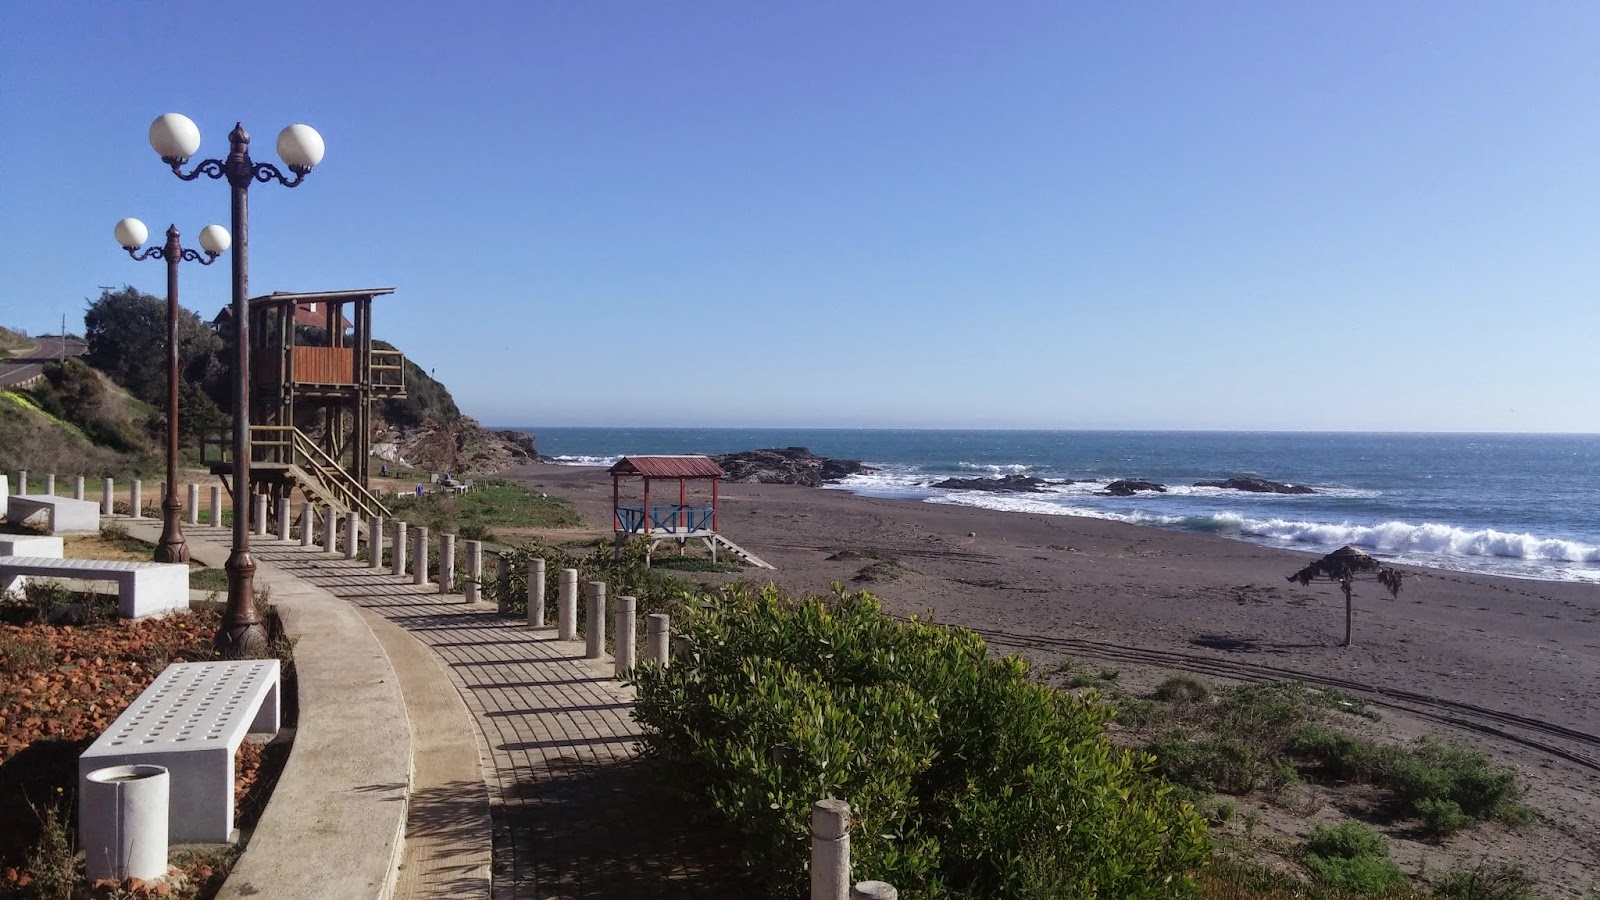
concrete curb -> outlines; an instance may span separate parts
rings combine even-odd
[[[406,824],[412,756],[412,739],[398,679],[391,662],[359,613],[349,603],[258,560],[255,585],[267,588],[294,645],[300,714],[294,744],[274,793],[242,856],[217,896],[222,900],[255,897],[292,897],[389,898],[395,890]],[[218,568],[226,561],[229,549],[190,537],[189,546],[193,559]],[[152,542],[159,539],[161,523],[123,520],[131,535]]]

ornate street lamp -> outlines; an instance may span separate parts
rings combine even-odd
[[[198,151],[201,142],[199,128],[186,116],[169,112],[155,119],[148,133],[151,145],[179,178],[190,182],[203,174],[213,179],[226,178],[231,188],[231,229],[237,245],[232,260],[232,309],[236,343],[233,392],[233,497],[232,550],[225,566],[229,578],[228,601],[214,647],[227,658],[259,657],[267,650],[267,637],[253,603],[255,566],[249,554],[248,493],[250,488],[248,255],[247,192],[253,181],[276,181],[286,187],[296,187],[321,160],[325,150],[322,138],[312,127],[300,123],[286,127],[277,138],[277,150],[294,176],[289,179],[272,163],[255,163],[249,156],[249,136],[239,123],[229,135],[230,151],[226,159],[206,159],[185,175],[181,166]]]
[[[154,554],[155,561],[169,563],[188,562],[189,554],[181,524],[177,477],[179,418],[178,387],[179,380],[178,305],[178,266],[180,261],[198,262],[207,266],[228,249],[231,242],[230,234],[219,225],[208,225],[201,230],[199,237],[205,256],[192,249],[182,249],[176,225],[169,226],[164,246],[139,250],[148,237],[148,229],[141,220],[124,217],[115,227],[116,240],[134,260],[156,259],[165,261],[167,268],[167,339],[168,347],[167,470],[166,491],[162,501],[163,528],[161,537]]]

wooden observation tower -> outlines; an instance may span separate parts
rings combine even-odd
[[[372,337],[372,300],[393,293],[393,287],[354,290],[301,293],[279,292],[250,299],[250,493],[263,493],[274,499],[288,496],[298,487],[313,503],[333,505],[341,514],[388,515],[388,510],[369,489],[374,401],[405,397],[403,357],[398,351],[375,349]],[[228,436],[224,433],[203,440],[202,460],[225,479],[232,472]],[[231,328],[231,311],[226,310],[215,320],[220,330]]]
[[[689,456],[625,456],[608,470],[613,479],[614,547],[619,555],[624,544],[633,537],[643,537],[648,541],[646,561],[663,540],[676,542],[681,550],[691,540],[702,541],[715,561],[719,547],[755,566],[769,569],[773,567],[728,539],[719,532],[719,484],[725,473],[712,459],[702,455]],[[652,481],[677,481],[678,503],[652,504],[651,493]],[[623,505],[621,493],[622,478],[639,478],[643,484],[643,499],[640,505]],[[711,481],[710,506],[690,505],[687,484],[691,481]]]

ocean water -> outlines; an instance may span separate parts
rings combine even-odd
[[[1535,579],[1600,582],[1600,435],[1249,433],[1225,432],[1102,432],[805,429],[531,428],[543,456],[572,465],[608,465],[624,453],[716,453],[770,447],[804,446],[823,456],[860,459],[878,470],[831,486],[863,495],[988,508],[1030,515],[1077,515],[1219,535],[1262,544],[1322,552],[1349,543],[1396,562]],[[931,485],[949,476],[999,476],[1005,473],[1078,480],[1039,495],[937,489]],[[1269,495],[1191,486],[1194,482],[1245,475],[1310,486],[1313,495]],[[1168,493],[1119,498],[1097,496],[1107,483],[1120,478],[1141,478],[1167,485]]]

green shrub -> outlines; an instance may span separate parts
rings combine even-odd
[[[1364,855],[1386,856],[1388,852],[1386,842],[1383,836],[1368,826],[1358,822],[1343,822],[1332,825],[1321,824],[1314,827],[1307,841],[1306,848],[1308,854],[1330,858],[1351,858]]]
[[[1170,677],[1161,682],[1151,694],[1151,699],[1163,702],[1200,702],[1210,698],[1211,690],[1206,684],[1193,676],[1181,675]]]
[[[1377,775],[1382,767],[1394,759],[1393,751],[1379,747],[1372,741],[1334,729],[1319,723],[1310,723],[1299,729],[1291,740],[1288,749],[1292,754],[1310,760],[1319,766],[1321,775],[1328,781],[1370,781]]]
[[[1512,770],[1496,767],[1482,751],[1458,744],[1424,737],[1419,740],[1410,753],[1400,759],[1384,780],[1400,799],[1420,811],[1418,804],[1425,800],[1448,800],[1454,802],[1462,813],[1475,819],[1502,818],[1515,824],[1531,819],[1531,811],[1519,802],[1524,792]]]
[[[887,880],[909,895],[923,897],[1173,897],[1191,893],[1188,875],[1207,855],[1203,820],[1151,774],[1149,757],[1113,748],[1102,730],[1112,713],[1107,706],[1033,682],[1019,658],[991,659],[982,640],[967,630],[887,619],[871,594],[837,592],[833,598],[795,601],[770,587],[758,593],[736,588],[706,599],[681,630],[688,647],[667,670],[645,665],[637,676],[636,718],[646,728],[645,747],[673,771],[672,783],[739,831],[750,872],[766,882],[766,896],[805,895],[809,806],[825,796],[846,799],[853,810],[852,867],[861,877]]]
[[[1415,802],[1414,811],[1421,820],[1425,831],[1433,836],[1446,837],[1467,829],[1475,825],[1475,820],[1464,813],[1459,805],[1453,800],[1431,797],[1425,797]]]
[[[1379,893],[1404,884],[1405,878],[1388,854],[1387,844],[1383,837],[1369,827],[1357,822],[1345,822],[1334,825],[1318,825],[1312,830],[1305,847],[1305,863],[1319,883],[1336,889],[1362,893]]]

